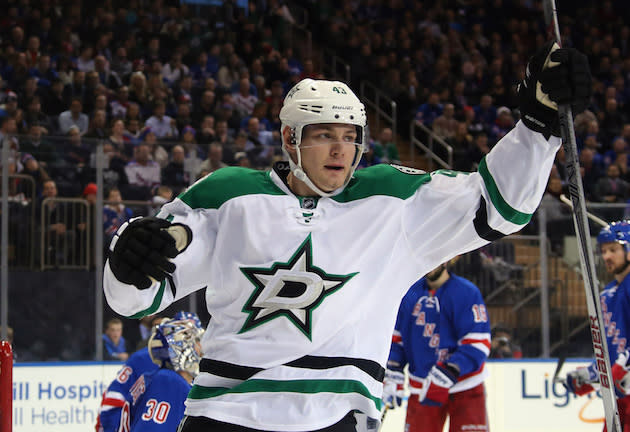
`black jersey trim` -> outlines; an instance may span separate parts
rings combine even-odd
[[[344,366],[353,366],[363,371],[379,382],[383,381],[385,373],[385,369],[381,365],[374,361],[366,359],[343,357],[306,356],[303,357],[285,364],[286,366],[312,369],[327,369]]]
[[[488,218],[486,202],[482,195],[480,199],[480,204],[473,221],[474,227],[478,235],[482,238],[490,242],[497,240],[506,236],[507,235],[491,228],[488,223]]]
[[[211,359],[203,358],[200,362],[200,366],[199,368],[200,372],[204,372],[226,378],[242,380],[246,380],[258,373],[264,370],[263,368],[249,367]]]
[[[305,356],[285,364],[285,366],[309,369],[318,369],[322,370],[345,366],[353,366],[363,371],[379,382],[383,381],[385,373],[385,369],[376,362],[371,360],[354,358],[342,357]],[[200,372],[208,373],[225,378],[246,380],[265,369],[262,368],[243,366],[221,361],[204,358],[200,363]]]

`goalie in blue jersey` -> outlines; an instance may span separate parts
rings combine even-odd
[[[173,319],[163,319],[161,323],[154,327],[147,347],[133,354],[105,393],[100,409],[96,430],[102,432],[174,431],[183,416],[184,404],[193,378],[197,375],[200,356],[200,347],[199,343],[203,330],[199,319],[196,314],[187,312],[178,312]]]

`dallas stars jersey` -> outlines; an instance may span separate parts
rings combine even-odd
[[[468,280],[452,274],[449,279],[433,294],[424,277],[411,286],[401,303],[392,339],[392,344],[388,362],[388,368],[402,371],[405,365],[409,364],[410,387],[420,388],[430,370],[438,361],[452,363],[458,367],[460,374],[456,384],[448,391],[455,393],[470,389],[482,383],[487,375],[484,365],[490,350],[491,332],[484,301],[478,288]]]
[[[560,139],[548,140],[519,123],[481,162],[478,172],[467,174],[441,170],[428,174],[398,166],[379,165],[357,171],[349,184],[329,198],[304,198],[295,196],[286,185],[287,164],[280,164],[268,173],[237,167],[224,168],[202,179],[161,210],[160,217],[189,225],[194,235],[190,246],[173,260],[178,269],[164,281],[143,291],[117,281],[106,263],[103,287],[110,306],[121,315],[139,317],[157,312],[196,290],[205,289],[206,306],[213,317],[201,342],[205,356],[188,398],[186,413],[253,428],[278,431],[302,431],[322,428],[337,422],[351,410],[359,410],[376,419],[380,416],[382,381],[398,306],[410,285],[421,275],[451,258],[484,245],[527,224],[540,201]]]

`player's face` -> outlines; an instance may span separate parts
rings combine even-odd
[[[626,253],[622,245],[616,242],[612,242],[608,243],[603,243],[600,250],[607,272],[614,274],[624,271],[626,266]]]
[[[349,174],[357,151],[357,134],[356,129],[353,125],[337,124],[318,124],[305,126],[300,146],[303,169],[314,184],[325,192],[330,192],[342,186]]]

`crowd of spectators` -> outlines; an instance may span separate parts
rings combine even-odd
[[[104,192],[107,203],[104,213],[106,239],[138,209],[123,205],[124,200],[153,201],[154,207],[142,206],[142,213],[149,214],[205,174],[229,165],[264,169],[280,157],[279,113],[286,91],[302,78],[322,78],[320,57],[308,58],[297,47],[290,29],[297,18],[291,11],[292,2],[308,10],[308,30],[313,34],[314,44],[332,51],[351,66],[351,86],[357,91],[362,80],[369,80],[397,102],[399,117],[396,131],[386,127],[374,131],[360,166],[401,161],[393,134],[408,135],[410,121],[419,121],[454,148],[454,169],[470,171],[519,118],[516,84],[523,78],[527,58],[546,40],[541,0],[479,0],[426,2],[418,0],[312,0],[296,2],[278,0],[212,1],[203,6],[172,0],[108,0],[93,3],[80,0],[7,0],[0,18],[0,139],[10,142],[10,171],[31,178],[36,189],[31,193],[23,183],[12,184],[11,194],[33,196],[39,205],[44,198],[77,197],[93,203],[95,188],[96,144],[101,142],[105,158]],[[577,0],[561,14],[563,45],[576,47],[589,56],[594,80],[592,104],[575,121],[586,196],[591,201],[625,203],[630,197],[630,41],[629,10],[621,0],[606,0],[598,4]],[[86,229],[83,215],[72,221],[55,219],[55,205],[44,207],[51,220],[46,229],[60,242],[77,242],[67,233]],[[564,153],[559,151],[549,184],[549,195],[561,194],[566,177]]]
[[[321,21],[313,29],[323,41],[351,66],[353,86],[365,79],[375,83],[398,104],[399,134],[409,134],[409,121],[416,120],[431,129],[454,148],[454,169],[466,171],[474,170],[481,159],[503,135],[508,132],[519,118],[516,87],[523,77],[527,60],[544,43],[546,34],[541,1],[492,0],[445,1],[433,2],[402,0],[382,1],[378,0],[344,1],[339,5],[329,0],[310,2],[310,15]],[[588,55],[593,75],[593,95],[589,110],[575,119],[577,138],[587,198],[591,201],[624,203],[629,199],[630,92],[630,12],[624,1],[607,0],[600,3],[577,1],[562,9],[560,20],[563,45],[575,47]],[[564,183],[567,173],[561,155],[552,174]]]
[[[301,78],[317,75],[293,53],[288,27],[293,18],[287,6],[278,1],[216,2],[219,6],[198,6],[165,0],[120,2],[112,0],[98,4],[76,0],[71,2],[10,0],[0,21],[0,139],[11,139],[10,172],[31,176],[35,182],[37,198],[42,198],[44,181],[54,180],[59,197],[79,197],[87,184],[95,181],[96,143],[102,143],[105,155],[105,196],[116,189],[124,200],[148,200],[159,196],[159,186],[169,187],[175,195],[202,176],[224,166],[233,165],[266,168],[281,156],[278,114],[286,91]]]

